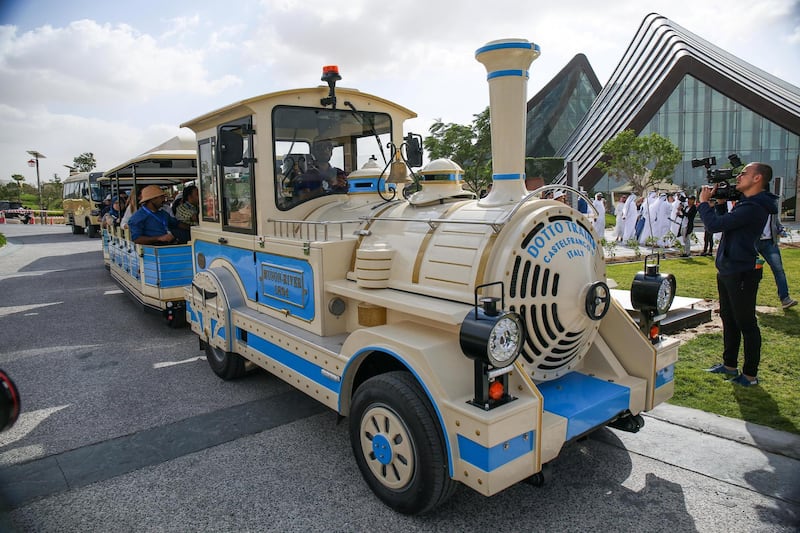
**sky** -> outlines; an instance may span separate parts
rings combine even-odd
[[[363,0],[241,0],[209,2],[205,0],[139,0],[132,2],[76,0],[0,0],[0,181],[7,182],[13,174],[22,174],[29,184],[36,185],[36,170],[28,166],[30,149],[47,156],[39,161],[41,183],[66,177],[76,155],[92,151],[100,171],[118,165],[179,133],[180,123],[237,101],[278,90],[319,85],[322,65],[338,64],[343,79],[338,84],[389,99],[417,112],[419,117],[407,122],[405,129],[425,136],[434,120],[467,124],[489,104],[485,68],[474,59],[475,50],[491,40],[510,37],[527,39],[541,46],[541,56],[531,65],[528,98],[534,95],[578,53],[585,54],[602,84],[607,82],[647,13],[656,12],[746,61],[794,85],[800,87],[800,0],[616,0],[609,2],[566,0],[545,3],[537,0],[406,0],[400,3]]]

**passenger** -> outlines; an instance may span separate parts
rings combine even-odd
[[[101,227],[109,229],[118,225],[120,218],[120,199],[125,197],[121,195],[113,197],[111,207],[101,218]]]
[[[180,224],[175,234],[179,243],[184,244],[188,242],[191,238],[190,228],[199,224],[199,191],[195,185],[188,185],[182,192],[182,199],[176,209],[176,217]]]
[[[199,219],[199,193],[198,188],[194,185],[189,185],[182,191],[182,201],[177,207],[173,206],[175,210],[177,219],[182,222],[190,226],[198,225]]]
[[[311,151],[312,159],[306,172],[297,178],[293,188],[303,197],[311,197],[320,195],[347,191],[348,186],[344,171],[329,164],[332,155],[333,145],[330,140],[317,140],[312,144]]]
[[[136,204],[132,196],[128,198],[128,199],[124,213],[120,223],[121,229],[129,229],[128,221],[136,211]],[[137,192],[137,197],[141,198],[141,188]]]
[[[173,232],[178,227],[179,221],[160,209],[166,200],[166,193],[156,185],[148,185],[141,190],[140,208],[131,217],[128,222],[131,232],[131,239],[135,244],[154,245],[171,244],[177,241]]]
[[[109,194],[104,198],[103,204],[100,211],[100,216],[101,218],[112,209],[112,196],[113,195]]]

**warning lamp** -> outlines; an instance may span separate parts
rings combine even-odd
[[[644,270],[636,274],[632,283],[630,296],[632,306],[642,314],[641,328],[653,342],[657,342],[658,334],[654,339],[651,334],[651,326],[664,319],[675,297],[676,279],[672,274],[663,274],[659,273],[660,263],[660,254],[653,254],[646,256]],[[651,257],[657,258],[655,263],[648,262]]]
[[[501,400],[505,394],[505,389],[501,381],[493,381],[489,387],[489,396],[490,400],[497,401]]]
[[[335,78],[335,82],[341,80],[341,75],[340,77],[338,66],[336,65],[330,65],[326,66],[323,66],[323,73],[321,79],[321,81],[329,82],[330,78]]]
[[[338,66],[334,65],[323,66],[323,71],[321,81],[326,82],[329,88],[329,94],[327,98],[322,98],[320,101],[322,106],[331,105],[333,109],[336,109],[336,105],[335,86],[336,82],[342,79],[339,73]]]
[[[504,293],[503,281],[476,286],[474,310],[469,312],[462,322],[459,337],[461,349],[466,356],[474,361],[474,380],[475,394],[470,403],[487,411],[515,399],[508,394],[508,375],[521,351],[524,343],[524,329],[521,317],[517,313],[505,311],[497,308],[499,297],[483,297],[478,306],[478,289],[497,284],[501,285],[501,293]],[[505,306],[502,300],[501,308]]]

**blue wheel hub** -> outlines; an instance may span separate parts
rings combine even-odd
[[[372,446],[373,452],[376,458],[381,464],[386,465],[390,464],[392,459],[393,454],[390,441],[382,434],[377,434],[372,440]]]

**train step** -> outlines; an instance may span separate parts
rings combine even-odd
[[[544,398],[544,410],[567,419],[566,440],[571,440],[607,422],[629,408],[630,388],[576,372],[572,372],[560,378],[538,384],[539,389]]]

